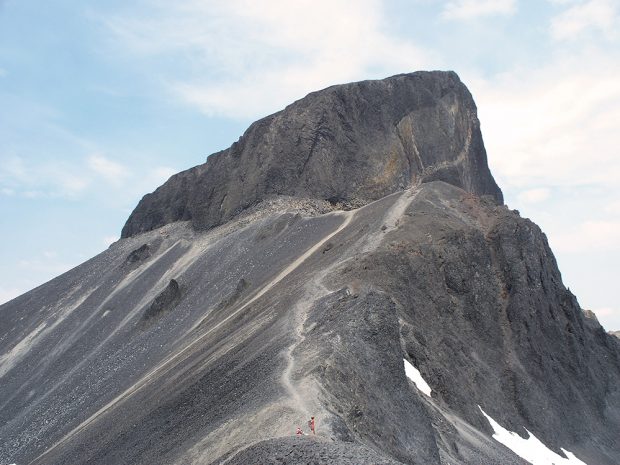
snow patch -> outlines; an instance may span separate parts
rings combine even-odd
[[[419,390],[425,394],[430,397],[432,389],[430,387],[422,377],[418,369],[405,359],[403,359],[405,371],[406,376],[412,381],[413,381],[417,388]]]
[[[507,430],[500,425],[488,415],[484,411],[480,406],[478,406],[483,414],[489,422],[494,432],[493,438],[507,447],[520,457],[534,465],[587,465],[570,452],[562,448],[562,451],[568,458],[563,458],[545,446],[542,442],[526,429],[529,436],[526,440],[517,434]]]

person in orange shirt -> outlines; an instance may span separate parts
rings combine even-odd
[[[310,421],[308,422],[310,429],[314,435],[315,433],[315,418],[316,417],[312,416]]]

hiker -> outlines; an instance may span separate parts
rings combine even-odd
[[[313,435],[314,433],[315,435],[315,419],[313,415],[309,421],[308,420],[308,425]]]
[[[300,427],[297,427],[296,431],[296,435],[299,436],[304,435],[304,434]]]

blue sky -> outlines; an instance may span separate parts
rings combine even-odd
[[[202,163],[209,154],[229,146],[253,120],[273,112],[309,92],[336,83],[387,76],[422,69],[452,69],[458,72],[477,102],[491,169],[505,193],[507,204],[538,223],[548,235],[567,286],[576,294],[583,308],[594,309],[606,329],[620,329],[620,303],[614,288],[620,279],[620,155],[620,0],[357,0],[269,1],[229,0],[136,0],[97,2],[90,0],[0,0],[0,202],[1,234],[0,303],[42,283],[99,252],[118,236],[125,220],[142,195],[156,188],[172,173]]]

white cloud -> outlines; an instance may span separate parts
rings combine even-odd
[[[620,329],[620,308],[608,306],[602,307],[595,307],[591,310],[595,313],[597,319],[602,326],[606,330],[610,330],[614,331]]]
[[[0,181],[5,181],[9,179],[26,179],[28,171],[25,165],[24,161],[21,157],[13,156],[5,156],[1,165],[0,166]]]
[[[547,188],[534,188],[523,191],[518,194],[518,198],[519,202],[527,204],[533,204],[542,202],[548,199],[550,195],[550,190]]]
[[[63,159],[41,160],[37,157],[8,156],[0,166],[0,191],[3,195],[10,196],[16,195],[31,199],[43,198],[76,197],[88,189],[98,187],[94,181],[97,177],[102,178],[116,186],[126,182],[130,177],[130,171],[123,165],[98,154],[94,154],[84,158],[79,157],[73,162],[70,157]]]
[[[570,253],[591,252],[599,250],[612,251],[620,250],[620,221],[612,220],[591,220],[577,224],[573,228],[559,232],[555,232],[550,238],[553,248],[563,253]]]
[[[354,5],[344,0],[317,0],[257,2],[246,0],[199,2],[166,3],[150,0],[151,14],[146,20],[143,15],[107,18],[103,21],[122,49],[143,58],[165,54],[187,57],[192,72],[182,79],[168,77],[167,84],[172,95],[210,115],[222,115],[230,117],[257,117],[277,110],[310,92],[335,83],[388,75],[424,68],[435,62],[432,56],[409,40],[392,36],[380,0],[361,0]]]
[[[91,170],[109,181],[117,184],[121,182],[124,178],[128,176],[128,171],[126,167],[99,154],[93,154],[88,157],[87,163]]]
[[[598,319],[600,317],[605,317],[620,316],[620,311],[616,309],[609,307],[601,307],[603,308],[599,308],[592,310],[596,315]]]
[[[590,184],[615,188],[620,184],[620,159],[616,150],[620,145],[620,79],[620,62],[613,53],[604,53],[591,50],[575,50],[569,55],[560,54],[538,69],[528,67],[518,68],[504,74],[484,79],[473,78],[468,82],[478,105],[480,119],[491,166],[502,186],[529,189],[547,185],[571,187]]]
[[[613,200],[607,204],[604,208],[605,212],[609,214],[616,215],[620,215],[620,199],[615,199],[617,200]]]
[[[597,30],[603,33],[606,37],[610,39],[618,37],[618,29],[620,26],[619,6],[617,0],[590,0],[586,2],[574,5],[559,14],[552,19],[550,28],[551,36],[556,40],[576,40],[585,32],[589,30]]]
[[[62,189],[65,192],[69,194],[75,194],[84,190],[89,186],[90,180],[81,176],[80,174],[75,172],[71,173],[60,173],[60,170],[56,169],[52,169],[50,174],[55,177],[58,184]]]
[[[45,196],[42,192],[34,190],[27,190],[22,192],[22,196],[27,199],[34,199],[39,198]]]
[[[28,160],[19,156],[7,156],[0,165],[0,185],[5,195],[20,195],[26,198],[55,197],[72,197],[84,191],[90,185],[90,180],[79,166],[65,161],[54,161],[50,162],[34,160]]]
[[[455,0],[446,3],[441,14],[442,18],[450,20],[470,20],[476,18],[487,16],[505,15],[505,16],[514,14],[516,10],[517,4],[516,0]]]

